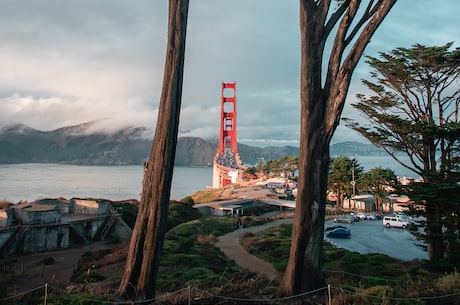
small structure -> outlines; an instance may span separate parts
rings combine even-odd
[[[204,215],[223,216],[243,215],[245,207],[255,206],[255,199],[235,199],[233,200],[227,200],[211,202],[199,204],[195,204],[193,207],[197,209]]]
[[[54,250],[89,243],[96,240],[105,240],[110,238],[129,239],[131,235],[131,230],[122,219],[120,214],[112,208],[109,200],[78,199],[68,201],[64,199],[45,199],[30,203],[21,203],[11,206],[5,210],[0,210],[0,257],[6,257],[17,254],[23,254]]]
[[[351,198],[344,200],[343,204],[343,208],[345,209],[349,209],[353,210],[370,212],[375,211],[375,207],[374,198],[372,195],[357,195],[352,198]]]

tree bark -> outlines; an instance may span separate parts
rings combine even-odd
[[[353,28],[352,25],[361,1],[357,0],[345,0],[333,14],[329,14],[331,1],[300,0],[301,59],[300,84],[300,98],[301,108],[299,172],[298,191],[295,216],[293,224],[290,255],[287,267],[279,289],[279,295],[291,296],[326,287],[322,271],[322,257],[328,169],[329,165],[329,144],[334,132],[338,125],[353,72],[366,47],[375,31],[396,1],[397,0],[382,0],[365,8],[365,13]],[[330,56],[326,77],[323,80],[322,73],[323,53],[328,36],[338,22],[338,28]],[[357,37],[345,58],[344,51],[356,35]],[[358,31],[362,25],[362,31]]]
[[[149,160],[145,167],[141,198],[136,221],[131,240],[125,268],[118,292],[121,297],[139,300],[148,300],[155,296],[156,279],[159,267],[159,260],[162,252],[164,231],[168,210],[176,147],[181,103],[185,49],[186,34],[189,0],[169,0],[168,39],[163,84],[157,123]]]

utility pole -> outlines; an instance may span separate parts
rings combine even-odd
[[[355,184],[356,186],[355,177],[355,171],[353,166],[352,169],[352,180],[351,182],[353,190],[352,199],[353,197],[353,210],[357,209],[356,208],[356,204],[355,195],[356,189]]]

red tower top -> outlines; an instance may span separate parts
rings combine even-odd
[[[236,156],[237,152],[236,119],[236,82],[231,83],[222,83],[221,111],[221,122],[219,144],[218,153],[219,155],[223,153],[226,148],[230,149]]]

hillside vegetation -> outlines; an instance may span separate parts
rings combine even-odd
[[[268,300],[263,304],[291,304],[292,300],[268,301],[276,299],[277,281],[269,281],[236,265],[223,254],[215,245],[220,236],[236,229],[235,217],[202,217],[192,212],[193,198],[188,196],[181,202],[172,202],[168,224],[171,229],[166,233],[157,284],[158,298],[154,304],[183,304],[192,300],[192,304],[235,304],[234,298],[238,300],[238,304],[254,304],[254,300]],[[324,271],[327,283],[331,286],[332,304],[442,304],[458,304],[460,292],[460,274],[453,270],[433,270],[429,263],[421,261],[402,262],[380,254],[362,255],[325,244],[324,253]],[[116,292],[123,270],[127,252],[127,243],[116,243],[107,249],[87,252],[80,259],[72,279],[73,285],[71,290],[67,287],[56,287],[48,296],[49,304],[99,304],[116,299]],[[247,251],[270,262],[281,272],[285,269],[289,253],[292,225],[284,225],[253,234],[243,235],[242,243]],[[1,276],[0,304],[11,304],[9,298],[7,303],[2,303],[1,298],[20,290],[14,284],[21,276],[14,267],[14,262],[3,265],[3,270],[9,271]],[[256,212],[244,216],[244,226],[257,225],[274,219],[270,217],[256,216]],[[14,300],[14,304],[41,304],[42,296],[26,295],[25,299],[19,298]],[[126,209],[132,218],[136,212],[136,206],[129,203],[132,209]],[[51,257],[46,260],[47,265],[57,263]],[[203,194],[193,194],[202,197],[212,196]]]

